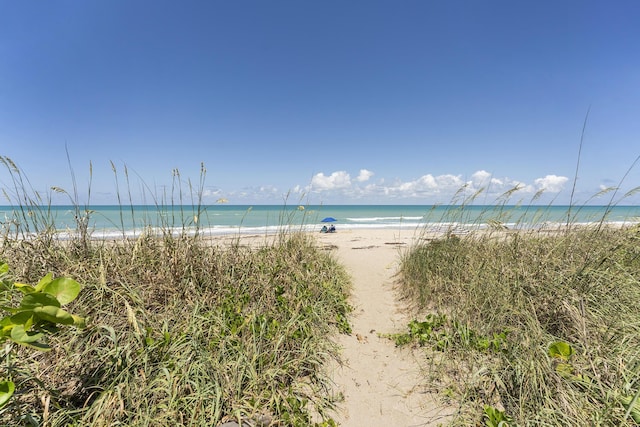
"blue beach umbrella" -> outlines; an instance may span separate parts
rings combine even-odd
[[[337,220],[335,218],[331,217],[327,217],[323,219],[322,218],[321,222],[326,223],[332,222],[336,222]]]

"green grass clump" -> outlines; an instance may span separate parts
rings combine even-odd
[[[460,405],[454,425],[467,425],[488,420],[489,414],[502,413],[518,425],[639,425],[640,412],[640,303],[640,227],[610,228],[600,225],[595,229],[583,227],[543,235],[539,232],[476,233],[461,237],[453,236],[418,245],[403,255],[401,271],[403,292],[419,309],[439,314],[422,322],[413,322],[408,333],[397,336],[404,343],[427,344],[433,361],[431,375],[446,394]],[[435,318],[444,320],[433,326]]]
[[[1,364],[2,376],[11,376],[16,385],[16,394],[0,414],[0,425],[166,426],[171,425],[213,426],[227,419],[242,419],[282,426],[331,425],[329,384],[319,368],[336,354],[336,346],[328,336],[337,329],[345,332],[350,308],[346,300],[349,291],[348,276],[330,255],[318,249],[310,238],[296,234],[278,236],[256,248],[233,244],[219,247],[198,237],[179,236],[159,238],[144,234],[137,239],[114,242],[83,240],[81,249],[75,242],[51,239],[5,240],[0,250],[0,258],[10,261],[15,278],[30,284],[50,271],[56,276],[68,276],[85,285],[71,310],[88,318],[85,330],[67,329],[52,337],[52,351],[45,354],[22,353],[23,357]]]
[[[337,346],[329,334],[349,331],[349,277],[333,257],[319,249],[309,236],[284,231],[263,240],[259,246],[243,246],[239,237],[223,247],[204,239],[200,232],[201,217],[207,215],[203,200],[206,169],[202,163],[198,183],[183,179],[177,169],[172,172],[172,183],[168,191],[158,195],[143,183],[142,200],[152,200],[157,208],[168,207],[181,214],[161,221],[156,229],[149,228],[145,217],[133,220],[138,239],[127,239],[123,216],[134,215],[134,203],[126,165],[122,176],[112,163],[123,238],[113,241],[94,239],[89,227],[92,165],[86,201],[82,204],[69,158],[73,191],[51,186],[51,192],[69,197],[77,224],[69,230],[57,230],[51,208],[52,195],[36,192],[24,172],[8,157],[0,156],[9,184],[0,189],[13,212],[0,226],[0,260],[11,266],[12,281],[34,284],[47,274],[73,278],[84,287],[68,309],[87,319],[85,329],[65,328],[48,338],[52,351],[43,354],[9,346],[0,351],[0,385],[15,384],[15,390],[0,390],[0,394],[12,397],[0,410],[0,425],[67,426],[214,426],[228,420],[254,425],[327,427],[336,424],[330,416],[335,401],[321,366],[337,355]],[[0,314],[11,310],[12,301],[5,301]],[[126,186],[124,196],[119,185],[123,177]],[[282,230],[290,230],[283,216]]]

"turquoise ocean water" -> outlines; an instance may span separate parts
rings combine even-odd
[[[510,228],[532,228],[566,223],[583,224],[603,221],[614,223],[636,223],[640,221],[640,206],[584,206],[580,207],[556,206],[506,206],[390,205],[324,205],[320,206],[246,205],[230,205],[216,204],[198,209],[190,206],[93,206],[80,210],[80,215],[86,215],[88,228],[95,237],[111,237],[134,236],[149,228],[191,232],[197,230],[206,235],[215,235],[241,233],[272,233],[284,228],[308,230],[319,230],[325,217],[334,217],[337,229],[382,228],[409,229],[431,228],[440,230],[450,228],[466,230],[486,227],[490,223],[498,222]],[[0,208],[0,224],[5,231],[29,223],[29,230],[34,231],[48,221],[63,235],[76,229],[76,209],[72,206],[54,206],[30,210],[6,206]]]

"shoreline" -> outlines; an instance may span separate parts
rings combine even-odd
[[[328,216],[336,218],[338,230],[381,229],[409,230],[417,232],[421,230],[440,231],[453,229],[467,232],[498,227],[515,230],[565,226],[568,222],[581,225],[595,224],[603,222],[626,225],[640,222],[640,206],[570,206],[450,205],[333,205],[319,206],[255,205],[218,205],[214,207],[174,206],[105,206],[0,207],[0,231],[6,235],[22,236],[38,230],[53,233],[60,239],[69,238],[80,230],[90,233],[92,239],[135,238],[144,233],[156,234],[191,235],[198,233],[206,236],[277,233],[283,230],[312,232],[320,230],[323,218]]]
[[[550,233],[564,231],[568,226],[573,229],[583,229],[596,226],[619,228],[631,227],[640,224],[640,220],[634,218],[626,221],[598,221],[565,223],[559,222],[546,222],[535,224],[502,224],[443,222],[420,224],[372,224],[368,225],[358,224],[336,224],[336,233],[326,234],[382,232],[386,234],[393,233],[400,235],[408,234],[441,236],[448,235],[462,235],[478,233]],[[211,240],[232,238],[262,237],[266,239],[270,237],[293,233],[324,234],[320,232],[322,224],[305,225],[270,226],[260,227],[241,227],[203,228],[197,229],[192,227],[158,228],[149,227],[122,231],[113,229],[88,231],[88,238],[93,241],[105,240],[112,241],[136,239],[145,236],[161,237],[168,234],[174,237],[186,236],[191,237],[197,235],[205,239]],[[79,237],[80,232],[67,229],[52,232],[54,238],[64,241]],[[28,233],[25,237],[34,237],[38,233]]]

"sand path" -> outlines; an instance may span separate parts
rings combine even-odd
[[[412,243],[412,233],[387,230],[340,231],[335,234],[321,235],[320,244],[336,249],[335,254],[351,276],[353,285],[352,304],[355,308],[352,323],[353,332],[350,336],[340,335],[337,340],[343,348],[342,356],[343,365],[335,364],[329,368],[338,392],[344,394],[344,401],[339,406],[336,420],[341,427],[407,426],[434,426],[446,422],[442,416],[446,411],[436,402],[435,397],[425,390],[424,377],[420,377],[419,354],[407,349],[397,349],[392,341],[377,335],[405,331],[409,320],[406,308],[398,301],[393,287],[401,250]]]

